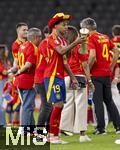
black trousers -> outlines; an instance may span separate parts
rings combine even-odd
[[[37,83],[39,84],[35,84],[35,89],[38,95],[39,94],[41,98],[41,108],[39,114],[37,125],[40,126],[45,126],[49,125],[50,113],[51,115],[52,108],[52,104],[47,102],[45,88],[44,83]]]
[[[119,84],[118,82],[117,87],[119,91],[120,94],[120,82]]]
[[[114,127],[116,128],[114,129],[120,129],[120,117],[116,106],[113,101],[112,97],[111,88],[111,81],[109,76],[101,77],[103,76],[95,77],[96,76],[92,77],[92,80],[95,87],[95,91],[93,95],[93,100],[95,107],[95,111],[97,122],[97,128],[100,132],[101,131],[105,129],[105,126],[104,111],[103,102],[104,102],[107,108],[108,113],[110,114],[110,118],[112,119]]]

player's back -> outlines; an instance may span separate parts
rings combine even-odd
[[[45,80],[43,78],[45,69],[47,64],[47,38],[46,38],[44,39],[43,39],[39,45],[38,50],[37,60],[35,74],[35,78],[34,76],[35,83],[41,83]]]
[[[102,76],[109,75],[110,73],[110,67],[109,52],[112,48],[113,50],[114,44],[110,41],[109,37],[103,34],[97,32],[93,32],[90,36],[88,41],[88,45],[90,46],[88,46],[90,50],[95,49],[96,53],[96,60],[92,68],[91,73],[96,76],[100,76],[98,75]]]

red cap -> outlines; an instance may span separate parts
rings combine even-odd
[[[52,17],[48,23],[49,28],[51,28],[52,29],[57,22],[65,20],[71,20],[72,18],[72,16],[67,14],[62,13],[58,13]]]

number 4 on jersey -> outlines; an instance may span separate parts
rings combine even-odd
[[[108,48],[107,44],[103,44],[102,54],[103,58],[105,58],[107,61],[109,59],[109,55]]]

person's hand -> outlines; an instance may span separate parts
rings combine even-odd
[[[7,72],[7,74],[12,73],[14,74],[19,70],[15,67],[10,68]]]
[[[16,74],[13,75],[16,76],[17,76],[21,74],[21,70],[19,69]]]
[[[70,88],[74,90],[80,89],[79,88],[79,84],[76,78],[71,78]]]
[[[112,84],[113,84],[117,85],[118,81],[118,78],[116,77],[112,80]]]
[[[92,84],[92,80],[89,80],[88,82],[90,90],[93,92],[95,91],[95,87],[93,83]]]
[[[80,44],[86,42],[87,38],[87,36],[83,36],[81,37],[77,37],[75,41],[76,43]]]
[[[81,37],[88,37],[90,32],[87,28],[82,28],[79,30]]]

